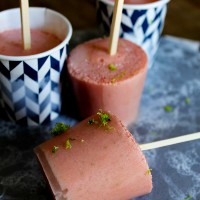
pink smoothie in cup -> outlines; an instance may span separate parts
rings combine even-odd
[[[159,0],[124,0],[124,3],[127,4],[146,4],[158,1]],[[110,1],[114,1],[116,0],[112,0]]]
[[[62,103],[61,98],[61,73],[68,54],[67,46],[72,34],[72,28],[71,24],[67,18],[61,14],[51,9],[38,7],[29,7],[30,28],[32,29],[31,38],[32,39],[30,51],[24,51],[21,40],[21,27],[20,10],[19,8],[11,9],[0,12],[0,33],[1,37],[0,42],[0,50],[5,47],[7,49],[8,55],[4,52],[0,52],[0,75],[1,99],[0,99],[3,108],[11,121],[27,126],[37,126],[49,123],[57,118],[60,114],[61,107]],[[7,39],[10,34],[10,41]],[[49,33],[54,35],[47,34]]]
[[[108,52],[108,38],[103,39],[95,39],[79,45],[74,49],[72,50],[68,60],[68,71],[70,76],[77,101],[81,117],[84,118],[93,114],[99,109],[107,110],[112,112],[116,115],[127,125],[135,121],[137,116],[141,96],[146,76],[147,66],[147,57],[142,48],[131,42],[123,39],[119,39],[118,51],[114,56],[110,56]]]
[[[1,55],[14,56],[23,56],[32,55],[44,52],[49,50],[55,47],[59,44],[62,42],[59,38],[52,34],[38,29],[35,29],[31,30],[31,49],[29,50],[25,50],[23,49],[22,40],[21,30],[19,29],[12,29],[14,30],[9,30],[1,32],[0,35],[0,53]]]

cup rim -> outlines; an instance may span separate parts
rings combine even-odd
[[[72,26],[70,22],[65,16],[58,12],[48,8],[42,7],[31,7],[28,9],[33,10],[42,10],[49,11],[55,14],[61,18],[66,22],[68,29],[68,33],[67,35],[62,42],[53,48],[49,50],[36,54],[23,56],[14,56],[4,55],[0,54],[0,60],[18,61],[34,59],[44,57],[51,54],[51,53],[56,51],[60,49],[66,44],[68,43],[72,35],[73,29],[72,31]],[[0,14],[4,12],[11,11],[19,10],[19,8],[11,8],[13,9],[8,9],[0,12]]]
[[[149,3],[141,4],[124,4],[123,7],[125,9],[145,9],[157,7],[168,3],[171,0],[157,0],[159,1]],[[114,1],[108,0],[98,0],[96,1],[100,1],[111,6],[114,6]]]

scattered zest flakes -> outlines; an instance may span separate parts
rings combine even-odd
[[[106,130],[111,130],[114,128],[108,125],[108,124],[111,120],[110,116],[109,114],[104,112],[101,110],[100,109],[98,113],[97,111],[98,118],[97,120],[93,119],[90,119],[88,122],[89,125],[95,125],[95,124],[99,126],[99,128],[102,127],[106,127]]]
[[[193,198],[191,195],[189,195],[185,198],[183,199],[185,200],[189,200]]]
[[[94,119],[90,119],[88,122],[89,125],[98,124],[98,123],[99,122]]]
[[[109,114],[105,113],[101,110],[100,109],[98,113],[97,111],[97,115],[99,115],[99,117],[101,124],[100,126],[104,125],[102,126],[106,126],[109,124],[107,123],[111,121]]]
[[[152,169],[148,169],[147,172],[148,175],[152,175],[151,174]]]
[[[113,64],[109,64],[108,67],[109,70],[112,71],[116,71],[117,69],[117,67]]]
[[[72,147],[71,141],[72,141],[76,140],[72,138],[68,138],[65,143],[65,148],[67,149],[71,149]]]
[[[126,72],[123,72],[117,76],[113,78],[112,78],[111,82],[114,83],[119,80],[123,78],[125,76]]]
[[[52,153],[56,153],[59,148],[58,146],[53,146],[52,151]]]
[[[51,130],[51,135],[54,136],[60,135],[66,131],[70,128],[70,126],[65,124],[61,122],[62,123],[56,123],[55,127]]]
[[[165,113],[166,112],[171,112],[173,109],[173,107],[169,105],[168,105],[164,106]]]
[[[110,131],[114,129],[114,127],[107,125],[107,130]]]
[[[186,104],[190,104],[191,101],[189,97],[187,97],[186,99],[185,97],[185,102]]]

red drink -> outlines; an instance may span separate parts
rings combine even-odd
[[[32,55],[44,52],[49,50],[55,47],[62,42],[60,39],[53,35],[53,34],[42,31],[43,30],[35,29],[31,30],[31,49],[29,50],[24,50],[23,47],[22,41],[21,30],[19,29],[15,29],[6,31],[0,33],[0,53],[1,55],[14,56],[23,56]]]

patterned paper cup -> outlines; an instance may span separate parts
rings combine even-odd
[[[38,28],[55,35],[63,41],[54,48],[45,52],[28,56],[10,56],[0,55],[0,75],[1,103],[6,112],[11,120],[15,121],[21,124],[33,126],[36,125],[43,124],[55,119],[59,114],[61,106],[60,87],[60,75],[67,56],[67,46],[72,34],[72,28],[70,22],[62,15],[52,10],[45,8],[30,8],[29,15],[30,13],[30,24],[31,28]],[[20,10],[18,9],[12,9],[0,12],[0,32],[7,30],[18,29],[21,27],[20,20]]]
[[[124,38],[133,42],[141,46],[146,52],[148,56],[149,62],[149,68],[152,64],[154,59],[155,52],[156,53],[159,42],[160,37],[163,29],[165,18],[167,10],[167,3],[171,0],[159,0],[153,3],[141,4],[124,4],[121,24],[120,31],[120,37]],[[112,0],[97,0],[97,16],[100,22],[103,26],[105,32],[107,35],[110,31],[113,13],[114,3]]]

